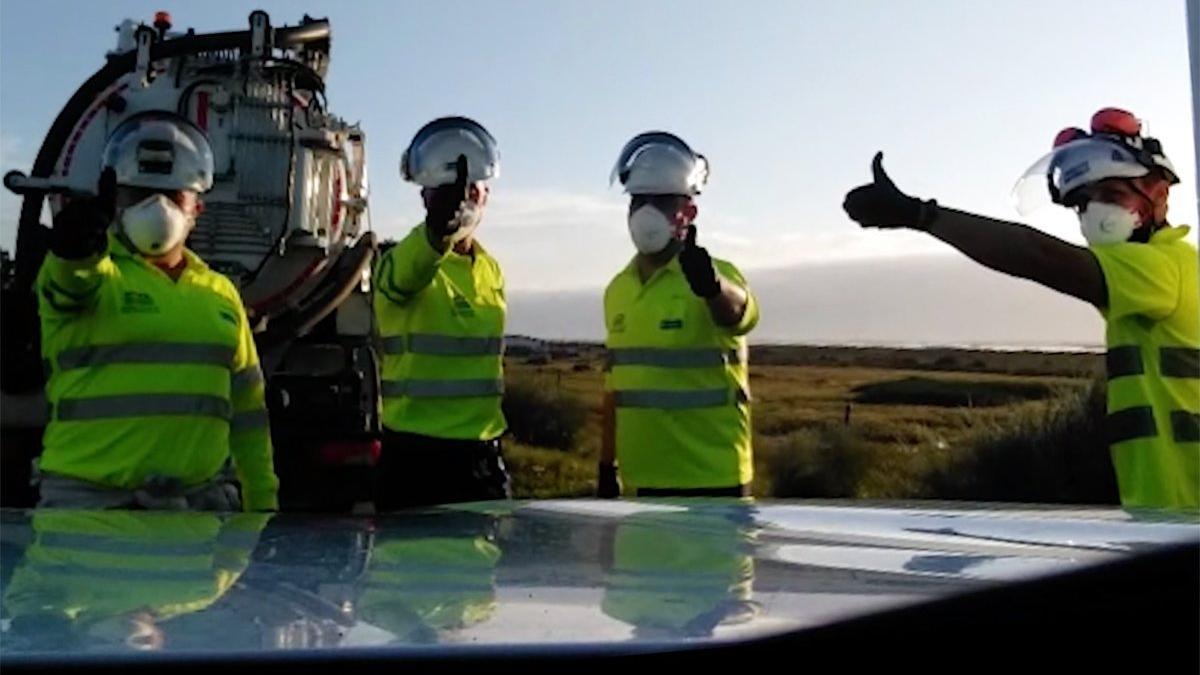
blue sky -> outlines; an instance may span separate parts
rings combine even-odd
[[[467,114],[487,126],[499,140],[504,166],[479,237],[501,260],[513,288],[565,289],[600,287],[632,252],[624,226],[622,196],[607,186],[608,172],[622,144],[635,133],[658,127],[678,133],[713,162],[711,185],[700,201],[701,244],[747,269],[945,252],[940,245],[916,233],[859,232],[839,208],[846,190],[867,179],[874,150],[886,150],[886,164],[901,188],[954,206],[1017,219],[1009,194],[1016,178],[1047,149],[1056,130],[1066,125],[1085,125],[1097,107],[1125,106],[1146,120],[1186,178],[1171,197],[1174,222],[1197,221],[1184,2],[1173,0],[1134,2],[1077,1],[763,2],[510,1],[506,2],[182,2],[5,0],[0,7],[0,164],[26,169],[43,134],[62,104],[116,42],[112,27],[125,17],[149,19],[157,9],[171,10],[177,26],[222,31],[243,26],[250,10],[261,6],[277,24],[297,22],[303,13],[330,17],[334,32],[328,97],[334,111],[368,130],[374,227],[385,235],[403,234],[421,216],[415,189],[399,180],[396,162],[414,131],[433,116]],[[1067,213],[1048,208],[1027,221],[1079,242],[1077,227]],[[0,242],[11,243],[16,201],[6,196],[0,204]]]

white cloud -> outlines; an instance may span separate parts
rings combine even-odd
[[[558,290],[603,287],[628,261],[633,252],[625,228],[625,206],[622,201],[566,192],[538,191],[514,191],[495,195],[479,232],[480,241],[500,260],[509,288],[540,290]]]
[[[602,287],[631,257],[633,250],[625,230],[625,199],[557,191],[513,191],[495,193],[480,231],[480,239],[500,260],[511,288],[534,290],[561,290]],[[698,241],[718,257],[727,259],[744,269],[775,268],[798,264],[813,264],[900,257],[946,252],[945,245],[917,232],[865,231],[848,222],[841,227],[790,229],[769,222],[751,230],[743,217],[711,212],[699,225]]]
[[[623,199],[603,199],[591,195],[549,191],[517,191],[494,194],[480,232],[480,240],[501,260],[510,288],[549,291],[603,287],[613,275],[627,263],[633,253],[625,227],[625,203]],[[717,213],[699,224],[698,241],[717,257],[729,260],[744,270],[923,254],[944,251],[945,246],[919,233],[864,231],[849,223],[842,230],[809,228],[801,232],[767,224],[751,230],[740,217]]]
[[[10,134],[0,133],[0,174],[13,170],[17,170],[27,173],[31,170],[36,151],[35,147],[23,139]],[[22,199],[4,188],[0,188],[0,246],[10,251],[14,250]]]
[[[794,265],[770,270],[749,270],[746,276],[760,303],[761,321],[749,339],[760,343],[1016,346],[1027,347],[1095,347],[1103,343],[1103,321],[1091,306],[1031,283],[992,272],[960,256],[913,257]],[[509,295],[509,332],[552,338],[601,339],[603,335],[601,291],[596,289],[567,292],[536,293],[519,290]]]
[[[514,191],[516,192],[494,192],[488,208],[487,221],[489,228],[494,230],[542,228],[563,228],[570,225],[623,229],[626,205],[623,201],[560,191]]]

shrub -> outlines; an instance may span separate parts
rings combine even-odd
[[[769,496],[781,498],[797,497],[824,498],[855,497],[859,483],[873,464],[873,451],[853,428],[826,426],[818,428],[796,431],[784,436],[758,439],[756,449],[760,456],[760,464],[769,475]]]
[[[506,383],[502,406],[510,431],[516,440],[529,445],[566,450],[572,449],[586,419],[586,407],[578,397],[561,391],[556,387],[536,378],[530,377],[511,380]]]
[[[512,481],[513,497],[520,499],[528,499],[593,496],[595,492],[596,467],[594,461],[587,461],[575,455],[546,449],[531,447],[518,443],[510,443],[505,447],[504,454]]]
[[[1104,430],[1105,412],[1105,385],[1103,380],[1094,380],[1090,387],[1063,395],[1040,406],[1033,406],[1015,422],[978,431],[964,442],[962,451],[954,453],[947,461],[928,468],[924,481],[934,498],[1032,502],[1114,504],[1119,501],[1115,478]]]
[[[944,380],[920,377],[908,377],[897,380],[866,384],[853,389],[856,402],[866,404],[916,405],[946,407],[998,406],[1051,397],[1056,390],[1049,385],[1033,382],[977,381]]]

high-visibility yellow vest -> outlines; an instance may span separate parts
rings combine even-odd
[[[634,261],[615,277],[605,291],[604,306],[609,362],[605,388],[613,393],[616,406],[616,448],[621,474],[627,488],[686,488],[731,487],[750,483],[753,475],[748,354],[745,336],[758,322],[758,305],[740,272],[729,262],[713,260],[721,276],[746,290],[749,301],[743,317],[736,327],[717,326],[705,301],[692,293],[676,257],[642,284]]]
[[[636,627],[662,630],[686,636],[705,636],[723,620],[750,609],[754,571],[754,565],[751,553],[754,535],[749,525],[741,525],[723,516],[670,513],[644,513],[625,518],[617,526],[613,547],[613,562],[605,580],[605,595],[600,608],[607,615]]]
[[[4,594],[5,610],[16,617],[29,614],[59,614],[81,625],[143,609],[151,610],[159,620],[208,608],[232,587],[248,565],[260,534],[272,516],[268,514],[236,514],[231,516],[197,512],[135,511],[96,511],[48,509],[32,513],[34,537]]]
[[[1196,248],[1184,240],[1188,227],[1167,227],[1153,234],[1148,243],[1124,243],[1090,248],[1102,268],[1108,292],[1108,306],[1102,311],[1107,323],[1108,433],[1122,501],[1125,506],[1196,508],[1200,503],[1200,286]]]
[[[373,547],[370,567],[357,603],[359,613],[368,622],[395,633],[400,639],[418,635],[423,628],[438,631],[466,628],[490,619],[496,611],[495,568],[500,557],[499,547],[481,535],[465,533],[460,536],[393,537],[384,532]]]
[[[114,488],[138,489],[152,474],[177,478],[186,486],[199,485],[215,477],[232,454],[243,489],[243,504],[248,511],[277,508],[277,488],[264,395],[264,383],[250,327],[239,295],[232,283],[188,250],[183,274],[175,281],[125,245],[117,236],[109,235],[109,252],[79,261],[65,260],[48,253],[37,280],[42,332],[42,352],[49,375],[46,392],[52,410],[39,467],[43,471]]]
[[[390,430],[451,439],[492,440],[507,428],[500,406],[503,389],[503,342],[506,308],[503,277],[498,263],[475,241],[472,255],[463,255],[450,250],[440,255],[428,241],[423,223],[383,255],[376,268],[373,301],[383,356],[382,363],[383,426]]]

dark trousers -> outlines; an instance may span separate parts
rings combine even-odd
[[[506,499],[511,497],[510,480],[502,457],[500,440],[474,441],[437,438],[415,434],[385,431],[382,440],[381,455],[375,471],[374,501],[377,512],[437,504]]]
[[[637,488],[637,497],[751,497],[751,490],[749,485],[739,485],[731,487],[711,488]]]

